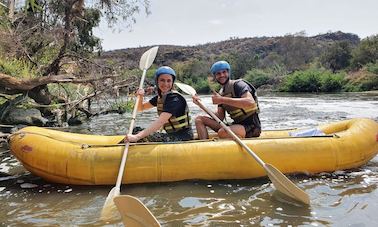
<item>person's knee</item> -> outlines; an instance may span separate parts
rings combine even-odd
[[[195,119],[195,123],[196,125],[201,124],[203,124],[202,116],[197,116]]]
[[[202,116],[197,116],[195,119],[195,124],[198,125],[205,125],[205,121],[204,118],[206,117]]]
[[[237,128],[232,128],[231,131],[233,131],[234,134],[240,138],[245,138],[245,131]],[[228,134],[228,132],[224,129],[222,128],[218,130],[218,136],[221,138],[231,138],[232,136]]]
[[[219,137],[221,138],[225,138],[229,137],[227,132],[222,128],[217,131],[219,132],[217,132]]]

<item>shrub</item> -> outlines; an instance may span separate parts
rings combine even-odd
[[[11,60],[3,59],[5,58],[0,58],[0,72],[1,72],[8,75],[20,78],[31,78],[35,77],[35,73],[36,74],[31,65],[31,63],[28,63],[24,61],[15,59]]]
[[[364,39],[361,42],[357,48],[353,50],[352,55],[352,64],[353,68],[361,68],[362,66],[367,64],[376,62],[378,58],[378,35],[374,35],[376,36],[371,36]]]
[[[113,110],[117,110],[120,114],[127,112],[131,112],[132,111],[134,107],[134,102],[136,101],[129,101],[125,102],[120,102],[114,103],[111,105],[111,109]]]
[[[346,41],[340,41],[342,42],[337,42],[332,45],[321,55],[320,60],[321,64],[327,68],[333,70],[331,71],[335,72],[338,70],[343,69],[349,66],[349,62],[352,56],[351,53],[351,49],[350,44]]]
[[[372,75],[368,77],[361,81],[360,87],[362,91],[377,90],[378,90],[378,75]]]
[[[324,92],[332,92],[341,91],[345,83],[345,75],[341,73],[333,74],[328,72],[321,74],[321,91]]]
[[[257,88],[263,85],[268,84],[271,80],[269,73],[266,72],[260,69],[254,69],[247,71],[245,77],[243,78],[251,83]]]
[[[283,91],[294,92],[316,92],[320,91],[321,83],[319,73],[320,72],[309,70],[305,71],[297,71],[290,75],[286,77],[283,87],[281,90]]]
[[[341,91],[345,83],[345,78],[344,80],[345,75],[343,73],[333,74],[329,71],[309,70],[304,71],[297,71],[290,75],[286,77],[280,90],[290,92],[328,92]]]
[[[370,72],[378,75],[378,62],[374,63],[371,63],[367,64],[367,70]]]

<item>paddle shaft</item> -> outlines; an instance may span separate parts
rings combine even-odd
[[[125,147],[122,158],[121,163],[118,174],[116,185],[115,187],[120,188],[123,176],[123,174],[127,157],[128,154],[129,142],[126,142]],[[139,99],[142,97],[138,95],[133,110],[131,121],[129,127],[128,133],[132,133],[136,119],[136,117],[138,109]],[[143,87],[144,82],[147,70],[148,69],[143,69],[143,72],[141,80],[140,79],[139,89],[142,89]]]
[[[241,140],[225,123],[221,120],[211,111],[205,106],[204,106],[200,100],[197,100],[200,107],[206,112],[215,120],[226,130],[228,134],[232,136],[234,140],[246,150],[264,169],[265,167],[265,163],[244,143]]]
[[[310,199],[308,195],[304,191],[299,188],[284,175],[276,168],[268,163],[264,163],[250,148],[245,145],[239,137],[237,137],[235,133],[225,124],[212,112],[205,107],[200,100],[197,100],[197,103],[201,109],[202,109],[207,113],[224,128],[229,135],[250,154],[258,163],[258,164],[262,166],[266,172],[268,176],[277,190],[290,197],[305,204],[310,204]],[[177,86],[186,93],[192,95],[192,96],[197,94],[194,88],[186,84],[181,83],[176,81]]]
[[[303,191],[295,185],[285,176],[277,169],[273,166],[264,162],[247,146],[241,140],[237,135],[212,112],[205,107],[199,99],[198,101],[199,106],[206,112],[215,120],[226,130],[228,134],[232,136],[234,140],[246,150],[264,169],[267,173],[268,176],[277,190],[283,193],[288,196],[304,203],[305,204],[310,204],[310,199],[308,195]]]
[[[121,162],[119,168],[116,184],[109,193],[106,199],[103,207],[101,213],[100,220],[110,220],[110,219],[114,213],[113,208],[116,208],[113,199],[120,194],[120,189],[126,164],[129,146],[129,142],[127,140],[124,150],[122,154]],[[142,54],[139,64],[139,68],[143,71],[139,86],[139,89],[142,89],[146,75],[147,70],[152,64],[156,56],[158,50],[158,46],[151,48]],[[132,133],[134,126],[140,100],[141,96],[137,96],[132,115],[131,121],[129,127],[128,133]],[[143,207],[142,210],[147,208]]]

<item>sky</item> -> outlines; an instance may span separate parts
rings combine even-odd
[[[103,50],[109,50],[156,45],[178,45],[189,46],[214,42],[235,38],[271,36],[283,36],[289,34],[293,34],[304,31],[307,36],[312,36],[329,32],[341,31],[358,35],[361,39],[369,36],[378,34],[378,0],[185,0],[150,0],[150,8],[151,14],[147,15],[143,9],[136,17],[136,22],[130,29],[120,23],[115,29],[107,29],[107,23],[103,20],[98,28],[96,28],[94,34],[102,39]]]

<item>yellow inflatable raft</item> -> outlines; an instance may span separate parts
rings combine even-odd
[[[83,185],[100,185],[115,184],[124,146],[116,144],[122,140],[123,136],[111,136],[87,135],[70,133],[36,127],[26,127],[11,136],[9,141],[11,151],[24,166],[32,173],[52,182]],[[272,164],[284,173],[304,173],[309,174],[354,168],[365,164],[378,153],[378,123],[368,119],[353,119],[322,125],[318,127],[326,135],[309,137],[295,137],[289,136],[289,132],[296,132],[300,130],[282,130],[264,131],[259,138],[247,139],[243,140],[263,161]],[[193,179],[217,180],[222,179],[244,179],[261,177],[267,175],[257,162],[233,140],[213,140],[172,143],[156,143],[134,144],[130,145],[125,171],[123,178],[123,183],[166,182]]]

